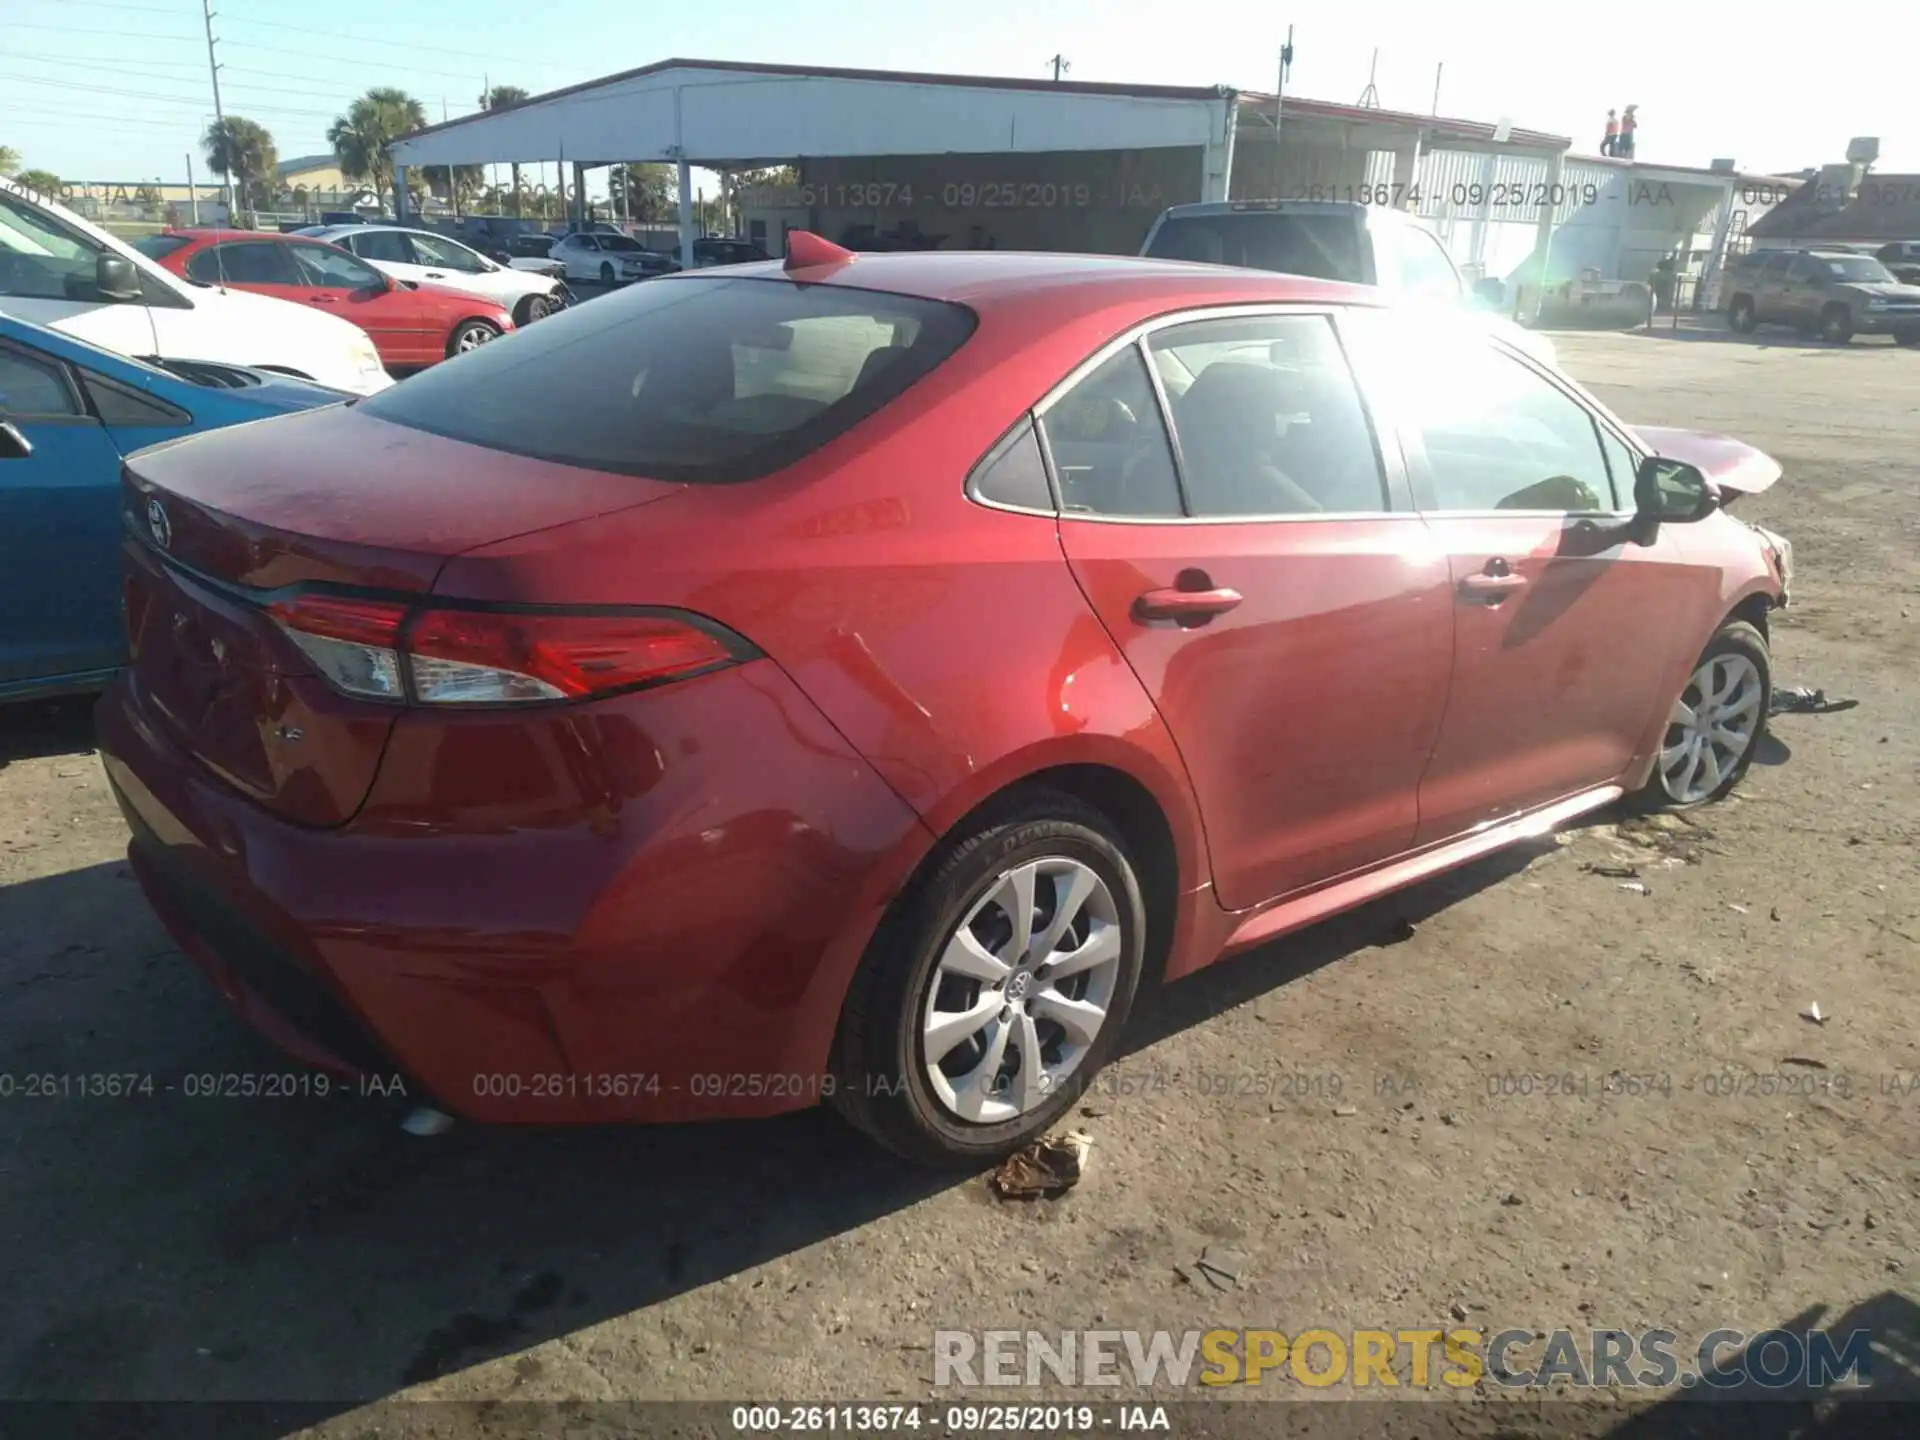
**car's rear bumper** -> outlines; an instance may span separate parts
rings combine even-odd
[[[844,987],[844,955],[858,948],[887,897],[874,889],[890,855],[918,847],[917,820],[775,666],[764,662],[531,720],[524,715],[402,716],[361,813],[339,830],[314,830],[280,819],[216,781],[142,712],[136,687],[121,679],[104,696],[97,719],[105,770],[133,831],[130,861],[161,920],[243,1016],[300,1060],[341,1072],[404,1077],[409,1091],[467,1118],[501,1123],[685,1119],[777,1113],[822,1098],[822,1071]]]

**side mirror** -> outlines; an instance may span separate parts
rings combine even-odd
[[[1652,544],[1662,523],[1695,523],[1713,513],[1720,505],[1720,493],[1697,467],[1685,462],[1660,456],[1650,456],[1641,463],[1635,479],[1635,540],[1642,544]]]
[[[10,421],[0,420],[0,460],[25,459],[30,457],[34,451],[32,445],[14,423]]]
[[[139,299],[141,294],[138,272],[132,262],[123,257],[109,253],[99,255],[96,261],[95,286],[99,294],[113,301],[130,301]]]

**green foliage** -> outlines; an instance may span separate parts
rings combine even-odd
[[[327,138],[346,178],[367,182],[383,195],[392,194],[398,211],[398,195],[394,185],[394,168],[388,147],[397,140],[427,125],[423,104],[399,88],[374,86],[353,102],[328,130]]]

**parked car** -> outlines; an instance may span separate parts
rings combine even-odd
[[[201,285],[181,279],[51,199],[0,178],[0,313],[46,326],[130,357],[161,355],[271,370],[368,395],[392,383],[369,336],[346,320],[262,296]]]
[[[551,276],[564,282],[568,276],[565,263],[552,257],[551,252],[556,236],[538,231],[511,236],[501,250],[502,262],[514,268]]]
[[[647,279],[677,271],[680,267],[672,257],[647,249],[629,236],[594,232],[574,232],[559,238],[552,246],[551,257],[565,264],[568,279],[594,281],[604,286]]]
[[[1855,334],[1891,334],[1903,345],[1920,344],[1920,286],[1900,283],[1877,258],[1847,251],[1783,250],[1757,252],[1729,276],[1723,290],[1730,327],[1745,334],[1762,325],[1786,325],[1834,344],[1846,344]]]
[[[127,610],[135,660],[98,712],[106,773],[132,827],[131,865],[170,930],[246,1013],[316,1064],[405,1075],[440,1107],[483,1122],[767,1115],[829,1098],[866,1132],[918,1161],[979,1163],[1047,1131],[1116,1049],[1135,992],[1616,801],[1687,807],[1724,796],[1751,762],[1769,712],[1768,612],[1788,594],[1790,551],[1724,511],[1780,467],[1732,438],[1629,428],[1574,382],[1468,321],[1385,307],[1378,291],[1244,269],[1019,252],[860,256],[797,233],[784,264],[666,277],[569,312],[365,402],[146,452],[128,467]]]
[[[195,361],[170,362],[171,371],[129,359],[54,330],[0,316],[0,702],[99,689],[125,658],[118,552],[122,534],[120,474],[124,455],[179,436],[352,398],[349,394],[266,372]]]
[[[694,263],[697,268],[759,262],[771,258],[765,248],[748,240],[724,237],[709,236],[695,239],[692,246]]]
[[[1453,307],[1472,312],[1509,342],[1548,364],[1557,363],[1552,341],[1497,314],[1463,279],[1439,238],[1404,211],[1360,203],[1309,201],[1233,201],[1172,206],[1157,218],[1141,246],[1142,256],[1240,266],[1377,287],[1408,303]]]
[[[325,228],[312,232],[317,238],[339,245],[396,279],[418,283],[431,283],[472,293],[494,302],[509,313],[516,326],[526,326],[565,307],[570,301],[562,279],[506,266],[443,234],[391,225],[362,225]]]
[[[391,369],[422,367],[478,347],[515,328],[511,317],[496,304],[469,292],[393,279],[339,246],[304,236],[213,230],[165,231],[135,242],[135,248],[177,275],[207,285],[238,289],[328,310],[349,319],[373,339],[384,365]]]
[[[1879,248],[1874,254],[1896,279],[1904,284],[1920,284],[1920,241],[1892,242]]]

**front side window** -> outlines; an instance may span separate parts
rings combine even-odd
[[[411,244],[416,258],[416,263],[435,266],[465,273],[480,273],[484,268],[477,254],[456,243],[441,237],[416,233],[406,237]]]
[[[1379,376],[1417,457],[1427,493],[1422,508],[1453,513],[1513,512],[1612,513],[1616,507],[1608,465],[1594,416],[1576,399],[1469,325],[1433,324],[1385,312],[1353,311],[1346,328],[1359,339],[1367,373]]]
[[[415,263],[414,255],[408,244],[407,237],[398,231],[376,229],[359,232],[347,238],[348,248],[363,259],[380,262],[407,264]]]
[[[82,413],[77,399],[58,366],[41,358],[9,348],[0,347],[0,418],[25,420],[55,416],[74,416]]]
[[[1787,273],[1789,279],[1804,282],[1814,282],[1822,278],[1823,267],[1811,257],[1797,256],[1790,261]]]
[[[95,267],[102,248],[18,196],[0,190],[0,295],[45,299],[96,299]]]
[[[753,479],[794,462],[881,408],[951,355],[974,330],[974,314],[957,305],[888,293],[770,280],[695,279],[653,282],[557,315],[515,336],[515,345],[477,349],[458,367],[436,367],[359,404],[365,413],[476,445],[562,463],[671,481],[726,482]]]
[[[322,245],[299,245],[290,247],[305,287],[358,290],[383,286],[384,282],[380,274],[362,261],[337,247]]]
[[[1196,321],[1155,331],[1148,342],[1169,398],[1191,513],[1196,516],[1272,516],[1323,513],[1372,513],[1387,509],[1384,481],[1367,415],[1329,320],[1321,315],[1276,315]]]
[[[191,278],[209,284],[236,284],[295,285],[301,282],[284,245],[267,242],[241,242],[218,245],[196,254],[188,263],[187,272]]]
[[[1139,347],[1130,344],[1114,354],[1049,403],[1040,421],[1058,485],[1064,515],[1177,518],[1183,514],[1178,480],[1162,412]]]
[[[130,240],[132,247],[152,260],[159,261],[192,242],[190,236],[166,234],[154,234]]]

